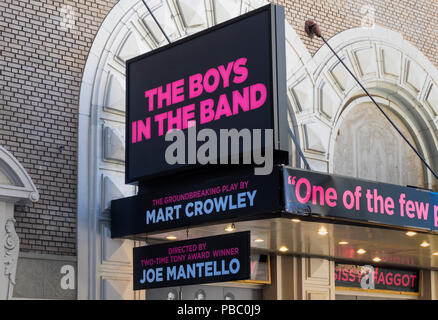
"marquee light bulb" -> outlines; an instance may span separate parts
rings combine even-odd
[[[362,255],[366,253],[366,250],[361,248],[357,250],[357,253],[360,255]]]
[[[413,231],[410,231],[406,232],[406,235],[410,237],[412,237],[416,235],[417,233]]]
[[[318,231],[318,234],[321,235],[327,235],[328,233],[327,229],[325,227],[321,227]]]
[[[283,246],[279,248],[279,251],[282,252],[287,252],[288,250],[289,249],[285,246]]]
[[[420,245],[421,247],[426,248],[430,246],[430,245],[427,241],[423,241]]]
[[[297,223],[302,221],[299,219],[294,218],[296,219],[291,219],[293,223],[294,222]]]
[[[337,243],[340,245],[347,245],[350,243],[346,241],[341,241]]]
[[[224,229],[224,230],[228,232],[231,232],[235,230],[235,225],[233,224],[229,225]]]
[[[254,240],[254,242],[259,243],[264,242],[264,240],[260,238],[258,238]]]
[[[171,236],[167,236],[166,239],[169,240],[175,240],[178,238],[175,236],[169,235]]]
[[[377,257],[376,257],[372,259],[374,262],[380,262],[383,260],[381,258]]]

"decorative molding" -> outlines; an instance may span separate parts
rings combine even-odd
[[[100,283],[100,288],[101,292],[100,299],[107,300],[133,299],[134,299],[134,292],[132,289],[132,279],[128,277],[102,276]]]
[[[18,256],[19,248],[19,238],[16,232],[15,227],[15,218],[10,218],[6,220],[5,227],[6,232],[4,242],[4,265],[5,275],[7,278],[6,299],[11,299],[15,282],[16,273]]]
[[[16,202],[18,201],[23,202],[36,202],[39,198],[39,194],[31,178],[27,172],[14,156],[4,148],[0,146],[0,173],[8,179],[9,183],[0,185],[0,199]]]
[[[328,41],[334,49],[376,99],[382,97],[389,101],[388,105],[402,121],[408,124],[418,148],[434,167],[438,169],[438,134],[435,120],[438,114],[438,70],[420,51],[402,37],[400,33],[378,26],[373,29],[355,28],[338,33]],[[322,46],[311,59],[304,62],[304,66],[297,66],[293,76],[288,78],[288,90],[292,95],[291,104],[296,113],[296,125],[303,134],[299,136],[301,144],[305,146],[304,153],[310,160],[315,156],[315,151],[324,157],[317,161],[327,161],[329,171],[333,171],[333,153],[340,124],[344,119],[344,110],[354,101],[364,95],[361,89],[340,63],[327,46]],[[312,118],[321,120],[327,127],[328,131],[311,128],[308,120]],[[426,187],[434,187],[434,181],[429,173],[424,172]],[[306,93],[301,95],[303,82],[315,87],[315,91],[306,86]],[[314,95],[313,103],[310,99],[311,91]]]
[[[123,116],[125,113],[125,90],[124,86],[118,76],[111,74],[108,78],[106,87],[104,107],[105,111],[118,113]]]
[[[124,163],[125,159],[125,149],[124,138],[115,128],[108,125],[104,125],[103,130],[103,157],[106,161],[110,160],[122,163]]]
[[[132,258],[132,244],[133,243],[118,239],[111,239],[111,235],[109,223],[103,221],[101,224],[102,243],[101,250],[101,263],[107,265],[119,266],[123,266],[130,267]],[[133,271],[130,269],[128,270],[131,272]]]
[[[118,185],[108,176],[103,176],[103,209],[105,210],[109,210],[111,205],[111,201],[125,197],[125,195],[120,189]]]
[[[13,288],[14,290],[20,241],[15,229],[14,208],[14,204],[18,202],[25,203],[36,202],[39,198],[39,194],[28,173],[13,155],[4,148],[0,146],[0,176],[2,183],[0,186],[0,278],[0,299],[8,299],[12,298]]]

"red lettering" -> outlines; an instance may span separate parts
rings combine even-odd
[[[410,275],[411,281],[411,287],[414,287],[415,279],[416,279],[416,275]]]
[[[152,138],[151,137],[150,118],[145,119],[146,122],[142,121],[143,120],[134,121],[132,124],[132,131],[131,135],[132,139],[132,143],[140,142],[143,138],[148,139]]]
[[[243,95],[237,90],[233,91],[232,95],[233,97],[233,114],[237,114],[239,111],[239,106],[244,112],[249,111],[250,98],[249,97],[249,87],[245,87],[243,90]]]
[[[227,88],[229,86],[229,82],[231,71],[233,67],[234,61],[231,62],[230,61],[225,69],[223,65],[219,65],[218,69],[221,76],[223,80],[223,88]]]
[[[392,198],[391,197],[387,197],[385,200],[385,212],[389,215],[393,215],[394,213],[394,202]]]
[[[246,66],[245,67],[247,60],[246,58],[239,58],[241,59],[237,59],[233,67],[233,70],[236,75],[233,79],[233,82],[237,84],[244,82],[247,79],[248,75],[248,70]]]
[[[436,205],[434,205],[434,226],[437,227],[438,227],[438,206]]]
[[[305,203],[309,201],[311,194],[311,188],[309,180],[308,180],[305,178],[301,178],[297,181],[296,186],[296,190],[295,188],[297,200],[301,203]],[[306,195],[303,197],[301,197],[300,191],[300,187],[303,183],[306,187]]]
[[[267,96],[267,92],[266,88],[264,84],[258,83],[260,84],[255,84],[250,87],[250,96],[251,110],[256,109],[260,107],[265,103]],[[259,96],[261,98],[256,98]]]
[[[197,97],[203,93],[202,78],[202,74],[196,74],[189,77],[189,98],[191,99]]]
[[[317,202],[317,195],[319,191],[320,197],[320,205],[323,206],[324,204],[324,191],[323,187],[319,186],[315,186],[313,187],[312,198],[312,202],[315,203]]]
[[[401,281],[403,286],[405,287],[409,286],[409,283],[410,279],[408,274],[404,274],[402,277]],[[406,282],[404,281],[407,280]]]
[[[145,98],[148,99],[149,99],[149,103],[148,107],[149,111],[153,111],[154,107],[154,97],[157,93],[157,88],[156,88],[149,90],[145,92]]]
[[[381,284],[385,285],[385,279],[384,274],[385,273],[381,272],[378,279],[377,283],[381,283]]]
[[[172,104],[178,103],[184,101],[184,79],[182,79],[180,80],[174,81],[172,84]]]
[[[175,110],[176,114],[174,117],[173,112],[174,111],[168,111],[168,117],[167,115],[168,121],[168,131],[169,131],[175,128],[177,129],[181,129],[181,112],[182,112],[181,108],[178,108]]]
[[[183,129],[194,126],[195,125],[194,121],[195,122],[194,118],[195,116],[194,112],[195,108],[195,104],[191,104],[184,107],[183,106],[182,113],[182,118],[183,126],[182,124]]]
[[[396,273],[398,274],[395,274],[394,279],[394,283],[396,286],[400,286],[401,282],[401,281],[400,277],[401,278],[400,274]]]
[[[203,81],[204,90],[209,93],[211,93],[215,91],[219,85],[220,81],[220,77],[219,73],[216,68],[212,68],[208,70],[205,75]],[[211,79],[213,79],[213,83],[211,85],[210,80]]]
[[[348,282],[348,269],[344,269],[342,272],[342,281],[346,282],[347,280]]]
[[[155,114],[154,121],[157,122],[158,122],[158,135],[161,136],[164,134],[164,121],[167,117],[167,112],[163,113],[160,114],[156,115]]]
[[[218,120],[219,119],[223,116],[230,117],[228,116],[232,116],[232,114],[228,101],[226,94],[222,94],[219,98],[218,104],[214,120]]]
[[[333,188],[328,188],[326,192],[326,196],[325,198],[327,205],[331,207],[335,207],[336,206],[337,196],[336,190]]]
[[[353,269],[351,270],[350,271],[350,276],[349,280],[350,282],[354,282],[355,280],[355,274]]]
[[[392,276],[394,275],[390,272],[389,271],[386,275],[386,281],[387,285],[392,285],[393,281]],[[388,278],[389,276],[389,280]]]
[[[423,202],[417,203],[419,202],[415,201],[415,205],[418,219],[420,220],[422,219],[426,221],[428,219],[429,203],[424,204]]]
[[[169,83],[166,85],[166,89],[167,90],[163,91],[163,86],[158,87],[158,95],[157,93],[158,103],[157,105],[158,109],[159,109],[163,107],[163,103],[164,99],[166,101],[166,105],[171,105],[171,83]]]
[[[406,213],[408,217],[412,219],[413,218],[415,217],[415,213],[413,213],[415,206],[414,208],[414,204],[413,201],[409,200],[406,203]]]
[[[137,142],[136,129],[137,126],[136,125],[137,122],[135,121],[133,122],[132,123],[132,131],[131,135],[132,139],[131,143],[135,143]]]
[[[200,102],[200,122],[201,124],[210,122],[211,121],[214,119],[214,111],[213,109],[214,103],[213,99],[207,99]]]

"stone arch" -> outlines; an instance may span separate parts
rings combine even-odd
[[[0,146],[0,198],[12,202],[35,202],[39,200],[39,194],[31,178],[27,172],[14,156],[4,148]]]
[[[0,300],[10,299],[14,288],[19,249],[19,238],[15,230],[14,207],[15,203],[23,203],[36,202],[39,198],[39,194],[28,173],[14,156],[4,148],[0,146]]]
[[[342,112],[341,116],[335,124],[330,141],[330,171],[355,177],[404,185],[414,185],[422,187],[426,187],[427,176],[420,161],[405,142],[399,137],[397,132],[391,127],[367,96],[354,98]],[[409,119],[409,113],[393,100],[389,100],[378,96],[373,96],[376,100],[409,140],[416,145],[420,152],[427,149],[423,139],[419,139],[411,129],[416,127],[415,123]],[[364,143],[372,148],[373,152],[363,153],[354,152],[362,148]],[[341,161],[346,158],[352,161]]]
[[[416,48],[395,31],[376,26],[375,28],[354,28],[339,33],[330,39],[329,43],[360,80],[371,92],[374,96],[389,101],[388,106],[392,108],[408,126],[418,147],[426,159],[433,167],[438,168],[438,155],[437,151],[438,139],[438,72],[434,65]],[[310,61],[289,80],[288,85],[297,122],[295,129],[301,133],[301,141],[306,155],[316,170],[333,171],[333,152],[336,130],[343,118],[343,112],[356,100],[365,95],[332,53],[327,46],[322,46]],[[426,186],[437,187],[430,174],[426,172]]]
[[[135,243],[129,240],[110,239],[110,222],[108,211],[110,200],[135,194],[135,187],[124,185],[124,118],[125,110],[124,99],[125,85],[124,62],[130,58],[166,44],[166,40],[147,11],[141,0],[122,0],[117,3],[104,20],[92,44],[84,70],[80,93],[78,147],[78,295],[79,299],[98,299],[141,298],[139,294],[133,295],[131,279],[132,267],[131,263],[132,247]],[[264,0],[152,0],[147,2],[172,41],[247,12],[268,3]],[[287,75],[291,79],[296,71],[302,68],[311,58],[296,32],[286,22]]]

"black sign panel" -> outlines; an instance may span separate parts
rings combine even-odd
[[[261,217],[280,212],[281,208],[280,200],[281,196],[279,168],[275,166],[273,172],[269,175],[256,176],[243,170],[222,175],[204,181],[203,177],[198,177],[198,181],[192,180],[176,182],[170,186],[159,187],[153,188],[154,192],[111,201],[111,231],[112,237],[123,237],[180,228],[184,227],[230,220],[236,221]]]
[[[438,231],[438,198],[436,193],[425,190],[345,177],[341,176],[294,169],[285,167],[283,172],[285,203],[286,211],[291,213],[305,215],[317,215],[376,223],[390,226],[411,227],[435,231]]]
[[[250,278],[250,231],[225,235],[201,238],[156,245],[133,248],[134,280],[134,290],[189,285],[205,283],[244,280]]]
[[[218,138],[220,129],[273,129],[274,133],[272,144],[275,149],[287,151],[287,139],[280,139],[280,134],[287,136],[286,126],[279,124],[279,114],[286,115],[286,92],[284,18],[283,8],[271,5],[259,9],[148,53],[127,61],[126,68],[126,105],[127,109],[126,128],[126,182],[129,183],[200,167],[197,159],[190,159],[197,153],[187,152],[184,163],[169,164],[165,158],[166,148],[175,141],[165,141],[165,134],[173,129],[183,130],[187,145],[194,141],[197,150],[204,142],[189,139],[188,129],[195,127],[195,136],[201,129],[208,128],[214,130]],[[221,142],[217,140],[217,164],[222,156],[219,152]],[[261,148],[265,146],[263,138]],[[242,146],[238,152],[242,155]]]
[[[339,287],[367,289],[372,290],[384,290],[400,292],[419,293],[419,270],[405,270],[389,268],[385,268],[376,266],[369,266],[364,270],[363,266],[358,265],[335,264],[335,286]],[[369,279],[363,283],[365,274],[373,280],[373,289],[369,289],[370,283]]]

